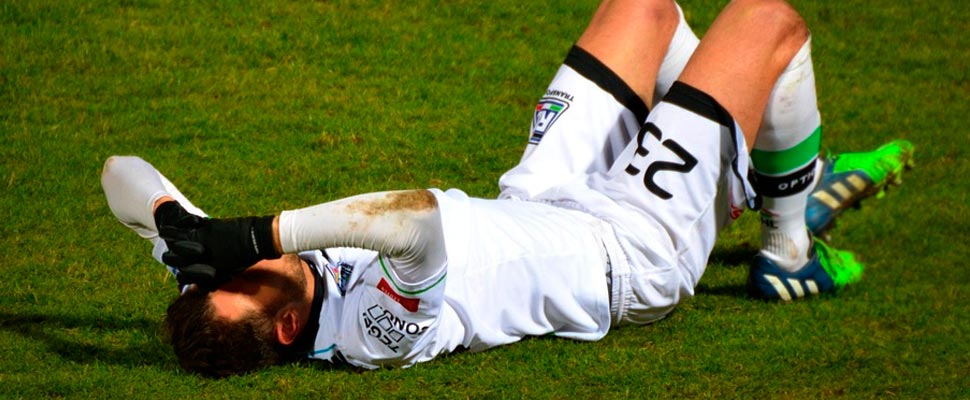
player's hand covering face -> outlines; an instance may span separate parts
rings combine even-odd
[[[163,262],[179,270],[179,281],[183,284],[197,284],[205,288],[211,289],[228,280],[260,260],[279,258],[280,254],[276,250],[273,243],[272,226],[273,216],[220,219],[203,218],[189,213],[175,201],[163,203],[155,212],[155,221],[160,235],[166,242],[168,249],[163,255]]]

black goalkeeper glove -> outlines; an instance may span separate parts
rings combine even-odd
[[[162,204],[155,210],[154,218],[157,229],[161,231],[162,227],[168,227],[191,228],[200,226],[204,218],[188,212],[180,204],[175,201],[171,201]],[[219,285],[216,279],[217,272],[215,268],[209,265],[203,264],[192,264],[185,266],[175,268],[178,272],[176,276],[177,280],[180,285],[195,284],[209,288],[214,288]],[[168,241],[167,244],[172,245]]]
[[[175,202],[162,203],[156,211],[155,219],[160,235],[166,242],[169,250],[163,254],[163,262],[179,270],[179,283],[195,283],[208,288],[214,288],[262,259],[275,259],[281,257],[274,247],[272,224],[274,216],[250,217],[227,219],[216,219],[204,218],[192,215]]]

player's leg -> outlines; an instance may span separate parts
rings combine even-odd
[[[630,1],[626,0],[608,0],[601,3],[587,28],[575,44],[588,52],[618,75],[649,107],[663,95],[654,96],[656,91],[665,92],[679,75],[697,44],[698,40],[688,26],[675,2],[671,0]]]
[[[762,243],[760,256],[768,258],[780,268],[789,271],[796,271],[808,262],[812,240],[806,228],[805,211],[808,199],[814,185],[822,132],[815,91],[815,82],[810,53],[810,41],[806,40],[775,84],[763,116],[758,137],[751,154],[753,167],[756,175],[757,189],[763,200],[761,211]]]
[[[838,285],[843,285],[860,278],[862,265],[855,261],[851,254],[833,249],[820,242],[816,244],[806,224],[807,205],[821,165],[817,162],[821,139],[821,120],[818,112],[810,50],[810,41],[806,41],[776,82],[770,97],[751,156],[758,190],[764,202],[760,211],[762,244],[749,273],[749,290],[754,296],[787,300],[834,289]],[[837,275],[827,271],[846,271]]]
[[[712,96],[727,110],[740,127],[749,146],[754,144],[761,121],[775,82],[806,42],[809,34],[804,22],[795,10],[781,0],[737,0],[728,4],[716,19],[706,34],[680,77],[681,81]]]
[[[791,7],[781,1],[763,0],[740,0],[731,3],[719,16],[701,42],[681,76],[680,80],[651,114],[645,131],[621,156],[602,189],[623,204],[632,205],[661,225],[660,235],[670,236],[669,245],[655,239],[649,244],[650,232],[642,228],[626,228],[637,236],[625,238],[649,255],[663,255],[659,260],[649,259],[644,265],[675,264],[684,276],[680,296],[690,295],[703,272],[718,231],[737,215],[739,200],[753,198],[753,191],[746,179],[749,146],[757,141],[760,125],[775,83],[806,43],[809,35],[803,21]],[[651,289],[650,282],[633,287]],[[650,314],[644,311],[641,317],[631,317],[635,322]]]
[[[731,3],[717,19],[682,75],[683,81],[712,95],[732,114],[756,150],[752,155],[759,181],[756,185],[764,201],[762,250],[756,258],[749,276],[749,288],[752,294],[760,297],[786,300],[833,290],[860,279],[862,267],[848,252],[839,251],[810,239],[805,224],[805,207],[814,177],[820,133],[808,41],[808,31],[800,17],[791,7],[781,1],[767,0],[740,0]]]
[[[680,77],[685,85],[712,97],[729,115],[740,129],[749,148],[753,144],[756,150],[751,160],[757,173],[768,169],[771,174],[758,173],[754,183],[763,201],[767,221],[762,252],[774,255],[795,269],[805,265],[811,245],[805,225],[805,202],[813,182],[815,160],[818,153],[819,121],[808,44],[809,34],[804,22],[795,10],[781,0],[738,0],[730,3],[715,20]],[[692,99],[677,92],[667,97],[667,101],[681,105],[690,104]]]
[[[500,179],[503,197],[529,198],[559,184],[596,171],[607,171],[617,155],[630,141],[646,118],[649,102],[666,91],[679,74],[698,42],[673,0],[607,0],[602,3],[587,28],[567,57],[536,109],[530,140],[520,163]]]

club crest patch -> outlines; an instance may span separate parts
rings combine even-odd
[[[569,108],[570,103],[566,100],[555,97],[545,97],[538,102],[536,108],[532,128],[532,132],[529,142],[531,144],[538,144],[545,134],[565,111]]]
[[[347,285],[350,279],[354,266],[351,264],[344,262],[339,262],[334,268],[334,275],[337,281],[337,287],[341,294],[346,294]]]

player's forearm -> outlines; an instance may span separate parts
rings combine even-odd
[[[285,211],[277,218],[276,238],[283,253],[287,253],[331,247],[353,247],[369,249],[391,256],[405,264],[416,265],[420,263],[439,265],[444,262],[444,241],[437,201],[431,192],[424,190],[373,193],[356,196],[297,210]]]

